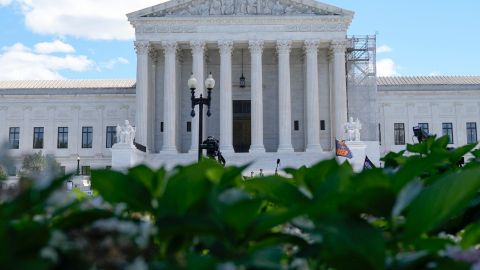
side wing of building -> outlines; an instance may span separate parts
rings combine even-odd
[[[0,81],[0,141],[6,144],[10,154],[17,159],[17,167],[9,170],[11,175],[20,169],[22,157],[26,154],[40,151],[55,156],[66,171],[77,170],[77,157],[80,157],[81,165],[85,171],[92,167],[103,167],[111,165],[111,155],[110,148],[115,138],[114,134],[116,125],[121,124],[127,119],[132,122],[135,118],[135,81],[129,80],[61,80],[57,81]]]
[[[480,76],[434,76],[430,77],[378,77],[378,113],[380,120],[379,128],[381,135],[381,150],[382,154],[393,151],[405,150],[406,144],[418,142],[413,133],[413,126],[420,126],[430,134],[435,134],[439,136],[450,135],[451,146],[459,146],[477,141],[477,129],[480,122]]]

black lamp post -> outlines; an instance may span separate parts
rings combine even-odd
[[[209,75],[205,82],[205,86],[208,90],[207,98],[204,98],[201,93],[199,98],[195,98],[195,90],[197,87],[197,82],[192,73],[188,82],[188,86],[191,91],[191,97],[192,107],[191,116],[195,118],[195,113],[194,109],[196,105],[199,105],[199,130],[198,153],[198,161],[202,160],[201,159],[203,146],[202,144],[203,138],[203,105],[207,105],[207,116],[210,117],[211,115],[210,109],[211,99],[211,92],[215,85],[215,81],[212,76],[211,71]]]
[[[81,157],[77,156],[77,175],[80,175],[80,158]]]

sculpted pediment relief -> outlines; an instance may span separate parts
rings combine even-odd
[[[337,12],[308,5],[299,2],[288,0],[194,0],[156,11],[142,16],[143,17],[158,17],[181,16],[203,16],[234,15],[319,15],[342,15]]]

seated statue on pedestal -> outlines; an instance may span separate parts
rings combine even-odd
[[[357,119],[355,122],[353,119],[353,117],[350,117],[348,122],[344,124],[345,134],[345,140],[348,141],[359,141],[361,140],[360,135],[360,131],[362,127],[362,126],[358,118]]]
[[[135,136],[136,131],[134,127],[130,125],[129,121],[125,119],[125,123],[124,126],[117,125],[116,129],[117,143],[120,144],[124,144],[133,145],[133,143]]]

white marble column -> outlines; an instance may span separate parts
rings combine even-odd
[[[176,142],[176,120],[177,122],[176,113],[176,94],[177,90],[176,83],[176,61],[177,41],[163,41],[162,45],[165,57],[164,80],[164,130],[163,143],[161,152],[169,154],[174,154],[178,153]]]
[[[341,40],[339,41],[332,41],[331,45],[332,53],[334,80],[333,87],[333,91],[334,113],[334,135],[336,139],[343,140],[344,138],[344,131],[343,126],[347,121],[347,103],[346,80],[345,57],[345,52],[347,45],[346,40]]]
[[[292,41],[290,40],[278,40],[277,43],[278,62],[279,90],[278,94],[279,104],[279,141],[278,152],[293,152],[291,136],[291,96],[290,73],[290,53]]]
[[[155,152],[155,123],[156,119],[155,115],[156,93],[157,89],[156,88],[156,78],[158,59],[159,54],[158,50],[152,48],[149,52],[150,60],[149,83],[148,108],[148,124],[147,129],[148,133],[147,138],[147,146],[148,146],[147,150],[150,152]]]
[[[148,139],[147,141],[148,134],[147,128],[148,124],[148,101],[149,81],[148,83],[149,75],[149,71],[148,67],[149,63],[149,53],[151,46],[148,41],[135,41],[134,44],[137,55],[137,69],[136,92],[136,121],[135,119],[136,132],[135,141],[140,144],[146,146],[147,146]]]
[[[226,154],[234,152],[233,145],[233,126],[232,97],[232,61],[233,41],[227,40],[218,41],[220,56],[220,127],[220,151]]]
[[[195,91],[196,96],[199,98],[200,94],[204,94],[204,83],[205,75],[204,77],[205,54],[205,41],[199,40],[189,42],[192,52],[192,72],[194,76],[198,81],[197,88]],[[199,127],[198,122],[198,106],[195,106],[195,117],[191,119],[191,145],[189,153],[197,153],[198,149],[198,131]],[[207,126],[205,121],[207,117],[204,117],[204,130]],[[203,132],[203,136],[205,139],[205,130]]]
[[[320,133],[319,98],[318,68],[318,52],[319,40],[306,40],[304,44],[305,45],[306,63],[306,91],[305,95],[306,105],[306,136],[307,140],[306,147],[306,152],[319,152],[323,151],[320,142]]]
[[[261,153],[265,152],[263,137],[263,91],[262,68],[262,56],[264,41],[262,40],[249,40],[249,48],[251,55],[251,144],[249,152],[254,153]]]

